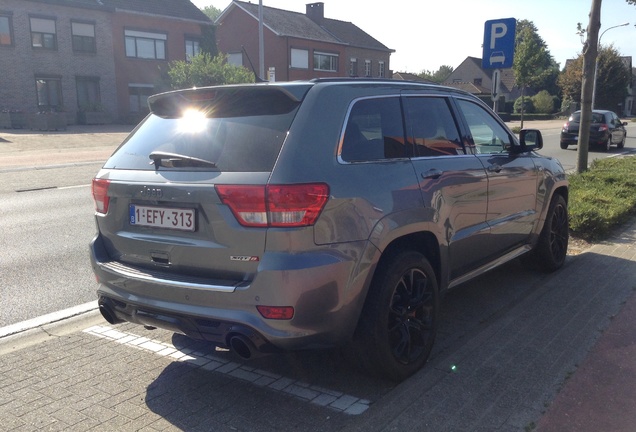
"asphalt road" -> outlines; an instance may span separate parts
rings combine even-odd
[[[48,189],[45,185],[54,185],[51,176],[56,174],[52,169],[35,172],[37,180],[22,186],[29,188],[23,192],[8,193],[0,192],[0,246],[2,250],[0,257],[0,297],[2,301],[0,307],[0,327],[5,326],[95,300],[96,283],[88,260],[88,243],[94,234],[93,205],[89,186],[85,184]],[[0,173],[0,183],[4,187],[10,182],[7,173]]]
[[[101,127],[70,126],[66,132],[37,133],[27,130],[0,130],[0,328],[87,303],[95,300],[96,283],[89,264],[88,245],[95,232],[90,182],[104,161],[125,138],[131,126],[112,125]]]
[[[538,152],[546,156],[554,157],[560,160],[566,171],[571,172],[575,171],[577,163],[578,153],[578,146],[571,146],[566,150],[561,149],[559,144],[560,132],[564,120],[552,120],[554,121],[530,122],[526,122],[524,127],[528,128],[535,127],[541,130],[544,141],[544,148]],[[627,136],[624,150],[613,147],[608,153],[595,148],[589,149],[588,156],[588,163],[592,163],[595,159],[603,159],[609,157],[614,157],[618,155],[636,152],[636,123],[629,122],[627,128]]]

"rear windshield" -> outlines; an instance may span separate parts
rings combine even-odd
[[[159,100],[151,113],[106,163],[103,167],[109,169],[160,170],[202,170],[240,172],[266,172],[272,169],[299,105],[298,101],[270,93],[257,95],[253,92],[245,92],[245,97],[236,97],[236,93],[222,101],[198,101],[189,104],[181,99],[177,100],[173,97]],[[175,168],[155,164],[149,157],[152,152],[159,152],[212,162],[206,166],[182,164]]]
[[[599,113],[592,113],[592,123],[603,123],[604,121],[604,115]],[[581,112],[577,112],[572,114],[571,119],[570,121],[579,122],[580,122]]]

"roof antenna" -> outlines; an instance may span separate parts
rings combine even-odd
[[[257,73],[251,60],[244,46],[242,44],[242,50],[246,57],[255,76],[255,81],[258,82],[267,82],[267,81],[260,77],[258,73]]]

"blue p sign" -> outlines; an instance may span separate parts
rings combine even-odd
[[[499,69],[511,68],[513,63],[515,43],[516,19],[512,18],[506,19],[490,20],[485,23],[483,50],[482,67],[486,69],[492,68]]]

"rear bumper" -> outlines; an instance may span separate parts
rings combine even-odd
[[[238,335],[249,339],[259,352],[331,347],[343,344],[350,339],[355,329],[364,298],[367,277],[355,273],[358,267],[356,260],[365,255],[366,242],[344,244],[344,249],[325,248],[314,252],[301,254],[271,253],[263,255],[258,271],[251,280],[235,281],[205,281],[200,278],[175,277],[164,269],[155,273],[151,270],[134,271],[131,266],[111,261],[102,245],[102,240],[98,235],[91,244],[91,263],[100,285],[97,292],[100,307],[105,318],[114,323],[123,321],[170,330],[225,347],[231,344],[232,337]],[[266,319],[257,310],[256,305],[279,306],[293,306],[295,315],[289,320]],[[371,271],[372,266],[364,265],[365,272]]]
[[[129,322],[150,327],[161,328],[186,335],[194,339],[205,340],[224,348],[229,348],[231,337],[240,336],[248,339],[259,353],[274,353],[280,351],[265,339],[262,335],[251,328],[234,322],[205,319],[191,316],[171,313],[120,301],[103,294],[98,294],[98,303],[101,314],[109,323],[114,324],[121,322]]]
[[[579,138],[578,134],[571,134],[561,133],[560,140],[560,144],[574,145],[578,145],[578,138]],[[604,145],[609,137],[609,135],[605,134],[600,135],[590,134],[589,141],[589,145]]]

